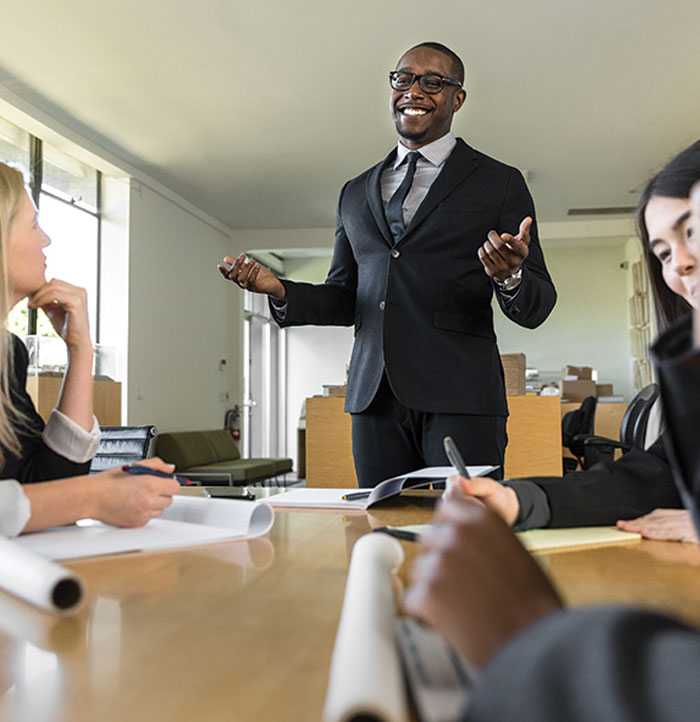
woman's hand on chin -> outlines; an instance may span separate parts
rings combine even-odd
[[[32,309],[42,309],[47,316],[56,331],[66,344],[70,353],[77,353],[88,350],[92,353],[92,345],[90,337],[87,304],[87,290],[57,279],[52,279],[39,288],[29,299],[28,307]]]

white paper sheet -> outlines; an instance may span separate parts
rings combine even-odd
[[[82,581],[72,572],[51,562],[29,549],[23,547],[18,541],[0,538],[0,586],[11,593],[43,609],[62,614],[72,613],[78,609],[84,595]]]
[[[344,501],[341,497],[347,494],[355,494],[363,490],[356,488],[300,488],[267,497],[266,501],[274,507],[303,507],[335,509],[347,509],[364,510],[367,499],[352,501]]]
[[[267,503],[221,499],[209,499],[177,495],[160,518],[151,520],[147,525],[137,528],[119,528],[92,521],[88,525],[62,527],[20,536],[15,542],[25,548],[50,559],[68,559],[126,552],[154,550],[236,539],[252,539],[266,534],[274,523],[274,511]]]
[[[349,722],[356,718],[369,718],[390,722],[402,722],[408,718],[406,696],[400,663],[395,641],[395,623],[396,611],[392,575],[404,559],[400,543],[385,534],[369,534],[360,538],[354,545],[346,586],[344,601],[334,647],[324,713],[325,722]]]

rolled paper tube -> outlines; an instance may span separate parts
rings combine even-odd
[[[396,604],[392,580],[393,573],[403,561],[403,551],[399,542],[385,534],[376,533],[363,536],[354,545],[346,586],[344,600],[333,653],[324,713],[325,722],[351,722],[355,720],[376,720],[380,722],[402,722],[408,718],[406,695],[400,661],[395,641]]]
[[[68,614],[78,610],[84,596],[83,584],[77,575],[63,567],[42,557],[12,541],[4,538],[0,538],[0,587],[14,595],[39,607],[57,613]]]

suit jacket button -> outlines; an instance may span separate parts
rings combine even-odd
[[[385,302],[383,301],[382,300],[379,304],[379,310],[383,311],[385,308]]]
[[[397,258],[401,255],[399,250],[394,248],[394,249],[391,250],[391,255],[393,258]]]

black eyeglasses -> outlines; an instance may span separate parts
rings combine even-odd
[[[433,73],[418,75],[404,71],[390,71],[389,76],[390,84],[393,89],[399,91],[406,91],[410,89],[417,80],[420,88],[425,92],[429,94],[437,94],[443,89],[444,85],[452,85],[458,87],[462,87],[462,83],[453,79]]]

